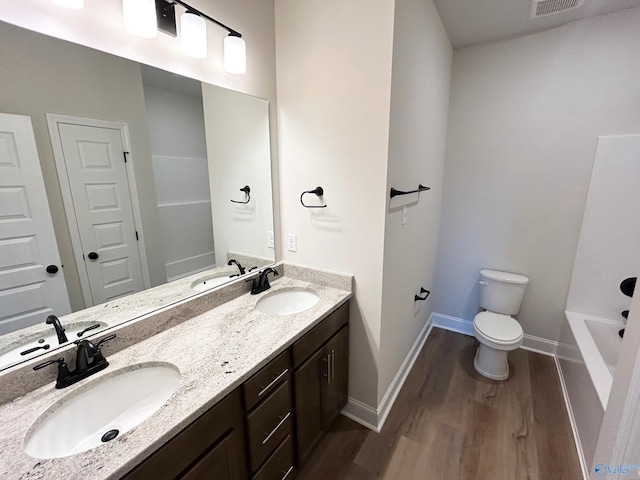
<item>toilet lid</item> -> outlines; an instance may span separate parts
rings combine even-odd
[[[523,334],[522,328],[518,322],[510,316],[487,311],[479,313],[475,318],[474,322],[477,329],[484,335],[495,340],[505,342],[513,341],[519,339]]]

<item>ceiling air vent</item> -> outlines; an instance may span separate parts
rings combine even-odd
[[[531,7],[530,17],[533,18],[550,15],[563,12],[577,8],[583,5],[584,0],[532,0]]]

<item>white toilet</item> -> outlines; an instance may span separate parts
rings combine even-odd
[[[477,372],[488,378],[496,380],[505,380],[509,377],[508,352],[517,349],[523,342],[523,330],[519,323],[511,316],[519,312],[525,290],[529,280],[526,276],[512,273],[483,269],[480,273],[480,306],[486,310],[475,315],[473,323],[474,334],[480,345],[475,356],[474,367]]]

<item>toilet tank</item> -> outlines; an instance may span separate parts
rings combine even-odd
[[[529,282],[528,277],[518,274],[493,270],[484,269],[480,271],[480,306],[486,310],[507,315],[513,315],[519,312],[526,287]]]

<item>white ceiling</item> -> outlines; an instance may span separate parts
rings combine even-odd
[[[530,7],[530,0],[434,0],[454,48],[516,37],[556,27],[566,23],[615,11],[640,6],[640,0],[584,0],[584,6],[566,12],[533,19],[529,17]]]

